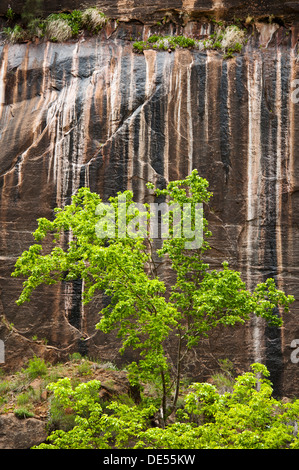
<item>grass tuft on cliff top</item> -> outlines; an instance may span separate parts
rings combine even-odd
[[[3,28],[3,34],[7,42],[15,43],[29,41],[35,38],[44,38],[53,42],[63,42],[77,37],[86,30],[92,34],[98,34],[109,19],[96,7],[84,10],[74,10],[70,13],[61,13],[49,15],[46,19],[36,18],[32,18],[27,22],[16,23],[13,27],[12,22],[14,17],[13,10],[7,19],[10,26]]]
[[[219,50],[225,53],[227,57],[231,57],[234,53],[241,52],[243,47],[247,43],[246,31],[235,25],[225,27],[218,25],[214,33],[210,35],[208,39],[195,39],[184,36],[177,36],[165,35],[167,36],[153,35],[146,41],[140,41],[134,42],[133,47],[136,52],[142,52],[149,49],[167,51],[172,51],[178,48],[183,48],[194,49],[202,51],[207,50]]]

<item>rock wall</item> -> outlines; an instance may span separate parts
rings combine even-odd
[[[125,24],[112,22],[98,38],[83,38],[63,44],[45,43],[0,45],[0,288],[1,339],[5,341],[7,367],[11,367],[35,353],[60,360],[75,350],[103,359],[118,360],[117,339],[94,331],[100,298],[87,308],[81,305],[82,283],[39,289],[28,304],[18,308],[15,303],[21,289],[21,281],[10,278],[16,258],[33,242],[31,233],[35,230],[37,217],[53,218],[53,208],[69,203],[72,194],[81,186],[89,186],[105,200],[119,190],[132,189],[140,202],[146,201],[145,183],[150,180],[162,186],[168,181],[186,176],[195,167],[210,183],[210,189],[214,194],[208,216],[213,237],[209,263],[218,268],[224,259],[241,272],[249,288],[272,275],[282,289],[298,298],[298,277],[299,253],[297,200],[299,192],[298,141],[299,93],[295,92],[298,75],[297,50],[298,29],[296,25],[255,23],[250,40],[242,53],[233,59],[226,61],[220,53],[179,50],[173,53],[150,51],[140,54],[133,53],[131,38],[147,37],[156,28],[132,22]],[[263,322],[253,323],[244,328],[217,330],[194,354],[189,373],[196,379],[205,379],[218,368],[217,360],[228,357],[241,372],[253,361],[260,360],[268,365],[277,393],[287,395],[299,394],[298,364],[291,362],[291,342],[299,336],[297,317],[299,308],[296,300],[282,330],[271,330]],[[197,35],[210,34],[214,25],[192,21],[185,26],[185,33]],[[204,2],[182,2],[193,10],[203,7]],[[259,2],[267,8],[273,3],[273,10],[288,2]],[[182,27],[171,23],[169,32],[182,31]],[[238,6],[240,2],[223,2]],[[120,8],[124,2],[114,2]]]
[[[0,450],[23,449],[25,450],[42,443],[47,439],[47,435],[45,422],[34,418],[23,419],[19,419],[12,413],[0,414],[0,425],[1,429],[0,442]]]
[[[280,0],[175,0],[166,0],[163,2],[158,2],[143,0],[105,0],[105,1],[93,0],[2,0],[0,7],[0,15],[5,15],[9,5],[17,14],[21,14],[26,2],[33,6],[37,3],[44,16],[54,12],[64,11],[83,8],[90,6],[97,6],[111,18],[118,18],[122,20],[137,20],[143,23],[153,23],[162,18],[166,12],[172,12],[179,17],[185,15],[190,19],[205,15],[213,15],[216,13],[222,17],[230,18],[235,17],[246,18],[247,15],[253,15],[256,17],[260,17],[272,15],[288,19],[294,20],[299,10],[299,6],[297,1]]]

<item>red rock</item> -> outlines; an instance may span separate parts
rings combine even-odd
[[[298,140],[299,106],[292,101],[294,80],[298,78],[298,66],[292,45],[297,44],[298,32],[294,26],[288,35],[283,27],[268,35],[271,25],[263,26],[263,50],[256,30],[243,53],[229,62],[216,52],[203,53],[184,50],[168,53],[151,51],[138,55],[133,53],[131,42],[125,39],[140,32],[149,32],[149,28],[135,22],[118,28],[113,37],[90,38],[80,42],[9,45],[0,48],[0,117],[1,141],[0,164],[0,278],[1,282],[0,313],[5,321],[0,324],[0,339],[5,340],[7,367],[12,367],[35,354],[54,360],[67,359],[70,352],[76,351],[106,360],[116,359],[119,342],[113,335],[106,336],[94,330],[98,320],[99,300],[84,308],[81,304],[82,283],[77,282],[69,286],[45,287],[35,292],[30,303],[18,308],[15,303],[22,288],[22,281],[10,277],[17,257],[33,242],[32,235],[39,217],[53,218],[53,208],[67,204],[79,185],[88,185],[105,199],[121,190],[131,188],[140,202],[147,199],[143,183],[150,180],[162,186],[166,181],[184,177],[194,168],[209,181],[213,196],[208,216],[213,237],[209,260],[211,267],[219,267],[224,259],[239,270],[250,288],[268,276],[274,276],[281,288],[298,298],[299,291],[297,267],[299,263],[297,202],[299,193]],[[258,358],[270,367],[276,390],[285,396],[299,393],[299,380],[296,367],[291,361],[291,342],[298,337],[298,303],[294,304],[282,331],[269,330],[264,324],[217,331],[198,348],[190,363],[189,372],[197,379],[207,379],[218,367],[216,358],[228,358],[242,371]],[[212,2],[184,2],[195,5],[193,11],[212,8]],[[47,345],[38,344],[30,340],[34,336],[47,339]],[[265,2],[259,6],[270,12],[271,2]],[[125,10],[122,14],[135,15],[137,10]],[[135,355],[127,353],[124,361],[129,362]],[[275,2],[279,12],[285,2]],[[141,3],[139,11],[151,11]],[[242,2],[232,2],[236,10]],[[258,8],[258,1],[251,8]]]
[[[89,0],[84,1],[84,7],[97,5],[101,9],[110,17],[128,21],[132,19],[144,22],[150,22],[160,20],[169,12],[178,17],[180,13],[188,14],[189,18],[196,17],[205,14],[214,14],[218,12],[221,16],[227,17],[246,18],[246,14],[256,16],[273,15],[288,17],[294,17],[294,13],[298,12],[298,3],[293,1],[281,0],[266,0],[260,1],[244,0],[167,0],[163,2],[150,2],[143,0],[124,1],[120,2],[116,0],[109,0],[105,2]],[[45,16],[54,12],[69,11],[82,8],[82,0],[44,0],[42,3],[42,11]],[[0,14],[5,15],[9,4],[16,13],[20,14],[24,7],[24,1],[20,0],[7,0],[0,3]]]
[[[11,413],[3,415],[0,415],[0,449],[21,449],[25,450],[40,444],[46,440],[47,434],[45,428],[45,422],[34,418],[20,419],[17,418]]]

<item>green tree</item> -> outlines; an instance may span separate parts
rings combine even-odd
[[[208,239],[211,235],[206,218],[201,218],[203,238],[199,240],[197,226],[200,204],[208,204],[212,194],[208,190],[208,182],[194,170],[187,178],[169,183],[163,191],[147,184],[154,196],[165,201],[169,210],[165,215],[169,222],[169,238],[163,240],[162,248],[156,251],[147,223],[154,217],[146,204],[143,211],[134,204],[132,191],[125,191],[109,199],[109,206],[103,203],[99,196],[86,188],[81,188],[72,199],[72,203],[64,208],[57,208],[53,222],[45,218],[38,219],[38,228],[33,234],[36,242],[17,261],[12,275],[26,277],[22,292],[17,302],[19,305],[30,299],[32,291],[42,284],[51,284],[80,278],[85,281],[84,302],[88,302],[99,292],[103,292],[110,300],[109,305],[100,311],[100,321],[96,327],[106,333],[116,330],[122,341],[121,353],[129,347],[139,351],[141,357],[129,366],[131,383],[153,380],[160,386],[161,406],[161,422],[164,427],[168,416],[175,412],[177,403],[184,362],[189,352],[217,325],[232,326],[238,323],[243,324],[253,315],[257,315],[277,327],[282,326],[282,320],[273,310],[279,308],[286,312],[294,299],[276,288],[274,280],[270,279],[258,285],[252,293],[248,291],[239,273],[229,268],[226,262],[220,271],[210,271],[204,260],[205,251],[209,249]],[[174,276],[173,286],[168,287],[160,274],[156,253],[164,263],[168,262]],[[52,234],[55,245],[49,253],[44,253],[41,243],[48,234]],[[170,338],[176,346],[177,355],[174,362],[169,357],[165,343]],[[64,248],[63,241],[68,245]]]

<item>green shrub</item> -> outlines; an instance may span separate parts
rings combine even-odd
[[[17,401],[17,405],[21,406],[26,405],[30,402],[30,396],[28,392],[26,392],[19,395],[18,394]]]
[[[30,21],[27,27],[28,36],[31,38],[37,37],[42,39],[45,35],[46,29],[46,23],[43,21],[37,18]],[[37,336],[35,335],[34,337],[36,341],[37,340]]]
[[[298,419],[299,413],[299,399],[292,403],[284,404],[272,397],[273,390],[268,379],[269,373],[265,366],[261,364],[252,364],[252,371],[235,378],[232,391],[223,395],[219,394],[215,386],[208,383],[193,384],[185,400],[185,413],[179,412],[180,419],[175,423],[170,425],[165,429],[158,428],[148,429],[138,435],[140,440],[135,447],[142,448],[169,449],[278,449],[299,449],[299,439],[296,434],[295,423]],[[192,416],[198,416],[200,425],[191,420]]]
[[[18,408],[14,410],[14,414],[17,418],[22,419],[31,418],[29,417],[34,417],[34,413],[31,412],[31,411],[24,407],[25,408]]]
[[[162,37],[157,35],[151,35],[153,36],[149,37],[147,42],[151,44],[154,43],[155,43]]]
[[[7,10],[6,15],[7,19],[11,21],[14,19],[15,15],[15,14],[13,10],[10,6]]]
[[[12,43],[22,42],[26,40],[27,38],[27,34],[25,30],[19,25],[18,24],[11,28],[12,27],[3,28],[3,32],[6,39],[8,41]]]
[[[143,52],[146,48],[147,50],[148,46],[147,42],[143,41],[137,41],[133,43],[133,47],[136,51]]]
[[[75,415],[71,408],[67,409],[64,408],[59,399],[55,397],[51,397],[49,409],[47,426],[48,432],[52,432],[59,429],[67,432],[74,428],[75,422]]]
[[[24,372],[27,374],[30,379],[34,379],[38,377],[46,376],[48,372],[48,367],[43,359],[41,359],[35,356],[34,358],[29,360],[28,365]]]
[[[75,352],[71,354],[70,353],[69,357],[71,361],[77,361],[82,359],[82,357],[80,353],[79,352]]]
[[[89,8],[83,11],[82,16],[82,24],[84,28],[85,28],[89,31],[95,34],[99,32],[107,22],[107,18],[104,13],[103,13],[95,7],[96,8]]]
[[[41,0],[27,0],[22,11],[22,21],[26,26],[25,30],[18,24],[13,27],[4,28],[3,32],[7,40],[13,43],[31,39],[35,37],[41,38],[45,37],[54,42],[64,42],[71,38],[76,38],[84,29],[89,31],[94,34],[98,33],[107,22],[107,16],[96,8],[89,8],[83,11],[79,10],[74,10],[70,13],[54,13],[50,15],[44,20],[41,17]],[[14,20],[15,14],[10,7],[5,14],[10,21]]]
[[[5,380],[4,380],[0,382],[0,396],[4,396],[7,392],[11,390],[11,383],[9,381]]]
[[[87,361],[84,361],[80,364],[79,364],[77,369],[79,374],[83,376],[91,375],[92,371],[91,366]]]
[[[48,386],[53,392],[55,397],[66,410],[70,408],[75,412],[75,426],[67,432],[61,430],[57,430],[50,434],[48,440],[50,444],[42,444],[34,448],[43,449],[106,449],[111,447],[116,448],[123,448],[130,438],[136,439],[135,433],[142,430],[148,422],[148,418],[156,410],[152,407],[144,409],[133,406],[128,398],[124,399],[128,400],[129,404],[119,403],[113,402],[106,406],[107,414],[103,412],[103,408],[99,401],[99,389],[101,385],[99,381],[93,380],[87,383],[82,383],[73,389],[70,379],[66,378]]]
[[[72,37],[73,33],[72,34],[72,29],[68,22],[63,18],[54,18],[52,14],[52,18],[47,19],[45,30],[45,34],[47,38],[48,39],[54,42],[62,42],[66,41]]]
[[[169,49],[173,50],[178,47],[185,48],[191,48],[195,47],[197,43],[194,39],[183,36],[165,36],[151,35],[147,41],[138,41],[133,44],[134,49],[138,51],[142,51],[146,49],[151,48],[163,50],[169,50]]]
[[[41,396],[41,388],[40,390],[36,390],[31,387],[28,387],[30,388],[26,391],[18,395],[16,401],[18,406],[28,405],[30,403],[35,403],[39,401]]]
[[[191,38],[183,36],[178,36],[174,38],[175,45],[176,44],[180,47],[185,48],[194,47],[195,45],[195,40]]]
[[[112,402],[103,409],[98,399],[99,382],[93,381],[80,385],[73,389],[69,379],[65,378],[49,387],[64,409],[72,408],[75,414],[75,427],[66,432],[61,430],[53,432],[49,437],[49,444],[42,444],[36,448],[43,449],[49,448],[60,449],[97,449],[118,448],[175,449],[299,449],[299,438],[296,434],[296,423],[299,415],[299,400],[285,404],[273,398],[271,384],[268,379],[269,373],[263,364],[253,364],[250,371],[235,378],[232,391],[221,395],[211,383],[195,383],[190,386],[184,402],[180,402],[181,407],[174,422],[164,427],[151,427],[150,418],[156,414],[159,408],[145,402],[140,406],[133,405],[127,396],[122,396],[118,402]]]

